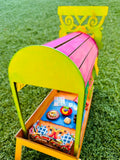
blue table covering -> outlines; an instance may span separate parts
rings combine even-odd
[[[72,114],[66,117],[69,117],[71,119],[71,123],[69,124],[65,124],[64,122],[64,118],[65,120],[66,116],[62,115],[60,111],[60,108],[63,106],[54,106],[54,101],[52,101],[52,102],[48,108],[45,113],[42,117],[41,120],[46,121],[52,122],[52,123],[66,127],[76,129],[76,125],[73,120],[74,119],[74,115],[77,114],[77,103],[73,101],[65,99],[65,106],[71,107],[72,109]],[[52,110],[55,110],[59,112],[60,115],[58,119],[54,120],[49,120],[46,115],[48,114],[46,113]],[[85,110],[84,112],[82,122],[84,120]]]

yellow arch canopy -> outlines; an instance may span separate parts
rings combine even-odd
[[[45,46],[31,46],[24,48],[17,52],[13,57],[10,63],[8,71],[9,73],[9,78],[12,91],[17,110],[21,125],[23,130],[26,135],[27,131],[24,124],[22,117],[21,109],[20,108],[17,95],[17,92],[15,88],[14,82],[18,82],[20,83],[38,86],[48,88],[65,91],[75,93],[79,94],[78,95],[78,106],[77,115],[79,115],[79,119],[77,119],[76,130],[75,143],[75,147],[74,152],[77,152],[79,147],[82,118],[83,109],[84,97],[85,86],[83,78],[79,70],[75,64],[73,63],[71,59],[59,51],[56,50]]]
[[[79,93],[80,89],[84,89],[84,82],[81,74],[79,70],[73,62],[66,56],[60,52],[54,49],[43,46],[30,46],[25,48],[24,48],[17,52],[13,57],[9,66],[9,77],[10,81],[39,86],[48,88],[52,88],[66,91],[70,92]]]

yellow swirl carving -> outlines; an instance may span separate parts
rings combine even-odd
[[[93,16],[89,18],[88,23],[89,27],[94,27],[98,24],[98,20],[96,16]]]
[[[65,19],[65,25],[69,26],[71,29],[74,25],[74,21],[72,16],[66,16]]]

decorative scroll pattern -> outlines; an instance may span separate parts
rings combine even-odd
[[[104,6],[98,7],[100,6],[90,6],[92,7],[84,6],[86,7],[80,6],[72,6],[74,7],[68,6],[60,6],[62,7],[58,7],[58,13],[60,20],[61,24],[60,26],[59,37],[65,36],[66,35],[71,32],[81,31],[85,33],[90,34],[92,38],[94,38],[99,48],[101,48],[102,33],[101,30],[103,29],[102,26],[102,25],[104,21],[108,11],[108,7]],[[98,18],[99,17],[101,18]]]

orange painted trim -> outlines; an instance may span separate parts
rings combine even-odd
[[[35,142],[31,141],[27,139],[22,139],[24,138],[17,137],[17,141],[19,141],[19,144],[30,148],[38,151],[51,156],[54,157],[59,158],[57,159],[66,160],[64,159],[71,160],[77,160],[77,158],[73,156],[57,150],[51,148]],[[16,148],[16,152],[17,150],[18,152],[18,148]],[[16,147],[18,147],[17,145]],[[16,153],[17,156],[17,152]]]

